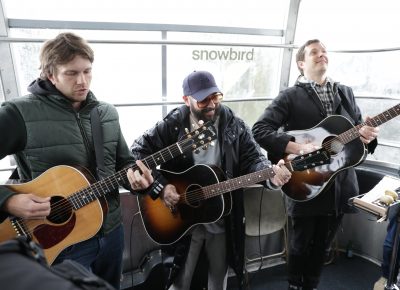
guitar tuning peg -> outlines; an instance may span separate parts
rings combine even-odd
[[[184,129],[186,134],[188,134],[190,132],[188,128],[186,128]]]
[[[210,146],[215,146],[215,142],[213,141],[211,141],[210,144]]]
[[[204,151],[208,149],[208,144],[207,144],[203,146],[202,147],[202,148]]]
[[[199,120],[198,123],[201,127],[204,123],[204,121],[203,120]]]
[[[197,148],[194,152],[195,154],[199,154],[200,152],[199,148],[198,150]]]

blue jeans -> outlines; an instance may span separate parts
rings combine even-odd
[[[105,280],[117,289],[120,289],[120,283],[122,271],[122,258],[124,246],[124,237],[123,226],[121,225],[105,236],[97,235],[90,239],[73,245],[62,251],[53,264],[59,263],[66,259],[71,259],[81,264],[101,278]]]
[[[397,225],[396,221],[397,217],[393,217],[389,222],[388,228],[387,229],[387,233],[383,246],[383,253],[382,272],[382,276],[386,278],[388,278],[390,269],[391,258],[396,231],[397,227],[395,226]],[[397,277],[399,265],[400,254],[400,250],[399,248],[397,255],[397,262],[395,266],[394,278],[395,277]]]

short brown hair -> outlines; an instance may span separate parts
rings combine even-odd
[[[55,74],[57,65],[65,64],[72,60],[75,56],[79,55],[93,63],[94,59],[94,53],[93,51],[85,40],[79,36],[72,33],[60,33],[56,38],[46,41],[42,47],[40,51],[40,66],[41,72],[40,77],[45,80],[51,75]]]
[[[299,70],[302,76],[304,72],[303,71],[299,66],[298,63],[300,61],[304,61],[305,57],[305,48],[310,45],[314,43],[320,43],[322,42],[318,39],[312,39],[307,41],[301,46],[300,46],[296,54],[296,63]]]

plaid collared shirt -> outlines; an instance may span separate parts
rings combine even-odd
[[[328,116],[333,114],[333,104],[334,96],[338,93],[337,84],[337,83],[333,81],[329,78],[327,78],[326,82],[322,85],[320,85],[314,81],[310,81],[310,82],[312,86],[315,90],[322,104],[325,109]]]

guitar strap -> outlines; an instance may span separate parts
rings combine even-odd
[[[90,112],[91,120],[92,133],[94,145],[96,165],[96,170],[97,176],[100,180],[106,177],[106,174],[104,162],[104,152],[103,137],[103,133],[101,129],[100,118],[100,113],[98,107],[94,107]]]

